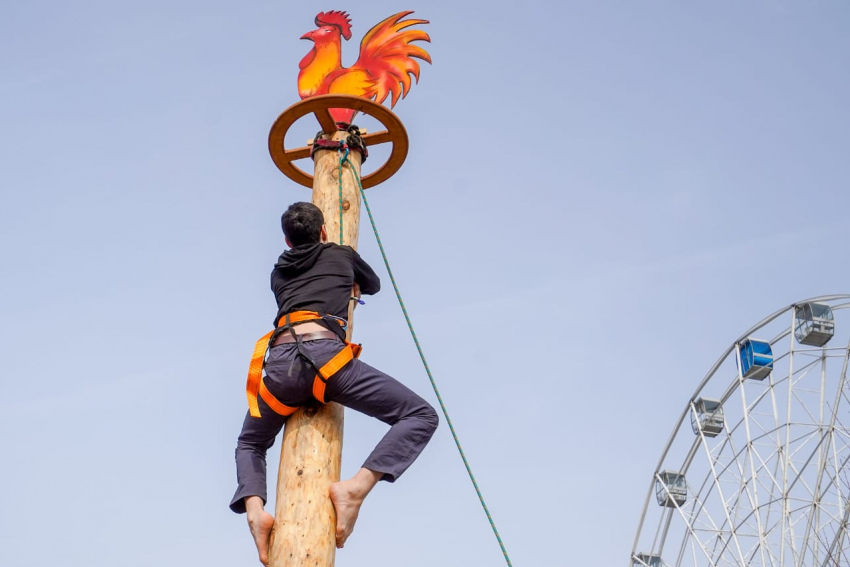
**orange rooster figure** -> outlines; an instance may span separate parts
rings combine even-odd
[[[351,37],[351,21],[346,12],[340,11],[320,12],[314,21],[319,28],[305,34],[300,38],[314,41],[315,47],[301,60],[298,81],[299,94],[302,99],[325,94],[349,94],[375,100],[380,104],[391,94],[391,107],[401,98],[405,98],[411,87],[411,75],[418,84],[420,65],[414,58],[432,63],[430,56],[423,48],[410,44],[414,41],[430,41],[429,35],[421,30],[405,30],[410,26],[429,23],[427,20],[414,19],[402,20],[413,11],[398,13],[380,22],[365,35],[361,43],[360,55],[355,64],[347,68],[341,65],[341,37],[348,41]],[[336,122],[350,124],[357,111],[349,109],[330,109],[331,115]]]

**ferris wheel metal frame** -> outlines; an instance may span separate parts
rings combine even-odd
[[[682,411],[660,457],[647,493],[630,556],[629,567],[757,566],[762,567],[826,567],[850,565],[850,415],[850,385],[847,380],[850,344],[850,310],[843,314],[843,331],[816,347],[797,343],[803,333],[800,320],[815,306],[826,306],[829,316],[850,308],[850,295],[831,295],[812,298],[786,306],[760,321],[731,344],[709,370]],[[728,384],[718,381],[732,362],[736,371]],[[773,332],[770,340],[755,339],[755,333]],[[783,314],[791,319],[789,327],[782,323]],[[716,394],[718,399],[703,398],[703,394]]]

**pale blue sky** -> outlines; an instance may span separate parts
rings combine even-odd
[[[343,9],[352,15],[354,38],[344,46],[344,62],[354,62],[361,36],[380,19],[406,8],[431,21],[433,66],[424,65],[419,86],[395,108],[411,135],[411,154],[398,176],[368,193],[389,255],[429,361],[516,567],[552,565],[626,565],[649,477],[680,409],[726,344],[765,315],[800,298],[850,290],[847,260],[850,148],[850,5],[841,0],[692,2],[656,0],[399,4],[382,0],[359,4],[161,1],[6,2],[0,9],[0,257],[3,291],[0,303],[0,566],[141,567],[258,565],[244,519],[226,509],[235,486],[232,449],[245,411],[244,380],[253,341],[267,330],[275,310],[267,275],[283,246],[278,215],[292,201],[309,199],[309,191],[286,180],[267,157],[267,132],[277,115],[296,100],[297,64],[311,45],[298,40],[320,10]],[[496,565],[503,561],[444,423],[420,460],[396,485],[381,485],[370,498],[338,567]],[[358,311],[357,339],[365,344],[364,357],[435,402],[389,286]],[[385,428],[349,411],[342,472],[353,473]],[[384,275],[373,237],[364,223],[359,250]],[[276,474],[277,447],[270,452],[271,478]]]

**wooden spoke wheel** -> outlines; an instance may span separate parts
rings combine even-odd
[[[282,113],[272,126],[269,137],[269,148],[272,159],[283,174],[299,184],[312,188],[313,184],[313,176],[294,165],[294,161],[310,158],[311,146],[306,146],[294,149],[286,149],[284,143],[286,133],[296,121],[309,114],[314,114],[324,133],[330,136],[339,131],[330,113],[330,109],[339,108],[352,109],[373,117],[379,121],[386,130],[365,134],[362,138],[367,147],[389,142],[393,144],[391,154],[386,162],[373,172],[363,177],[362,182],[364,189],[374,186],[385,181],[398,171],[406,158],[409,146],[407,133],[400,119],[388,108],[371,100],[352,95],[330,95],[313,96],[291,106]]]

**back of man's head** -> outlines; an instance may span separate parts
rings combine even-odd
[[[320,243],[321,239],[321,230],[324,223],[323,215],[320,209],[311,203],[303,202],[296,202],[289,207],[282,216],[281,221],[283,232],[292,247],[308,244]]]

